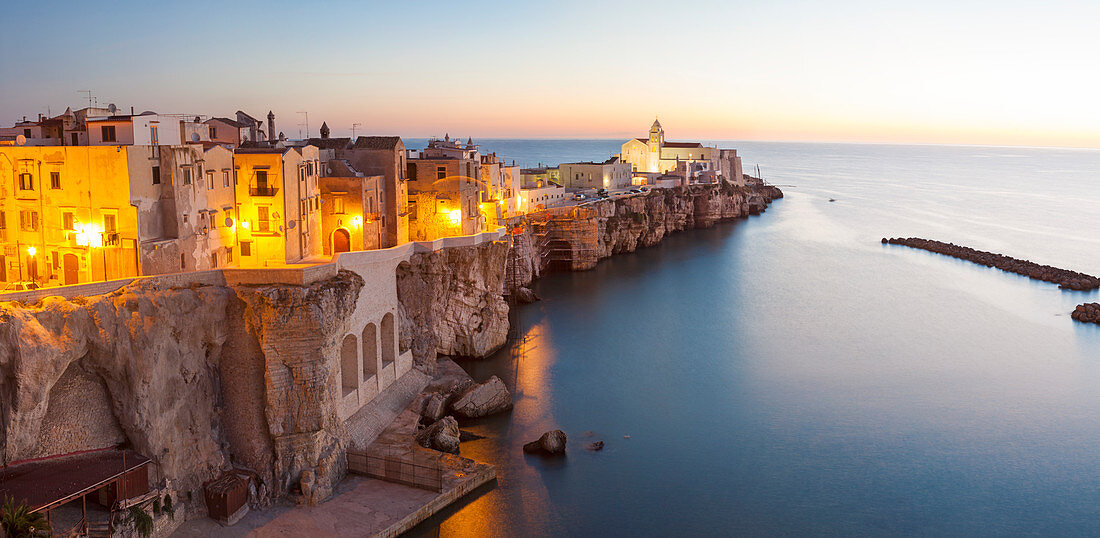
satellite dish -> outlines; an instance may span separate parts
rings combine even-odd
[[[112,103],[107,106],[107,110],[112,114],[113,114],[118,111],[117,110],[117,106]]]
[[[198,133],[192,133],[191,136],[191,140],[194,142],[199,142],[201,137],[200,136]]]
[[[294,220],[290,220],[289,222],[288,220],[287,227],[289,229],[294,229],[296,225],[296,223]]]
[[[234,220],[230,217],[226,217],[225,222],[225,227],[229,228],[234,226]]]
[[[15,144],[19,146],[22,146],[26,144],[26,137],[21,134],[16,136],[15,140]]]

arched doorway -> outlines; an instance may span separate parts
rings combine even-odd
[[[349,232],[345,229],[339,228],[333,232],[333,253],[335,254],[343,252],[349,252],[351,249],[351,240]]]
[[[63,267],[64,281],[65,285],[77,284],[79,280],[79,261],[77,255],[70,253],[68,253],[63,256]]]

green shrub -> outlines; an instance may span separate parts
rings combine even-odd
[[[138,506],[134,506],[129,509],[130,515],[134,525],[135,530],[143,537],[147,537],[151,535],[154,529],[154,523],[152,517],[139,507]]]
[[[49,524],[43,514],[35,512],[32,513],[27,505],[23,503],[16,503],[12,497],[6,497],[0,509],[0,528],[5,536],[15,538],[38,536],[51,536]]]

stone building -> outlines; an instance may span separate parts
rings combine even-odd
[[[399,136],[361,136],[352,141],[346,138],[332,138],[310,139],[310,143],[333,150],[333,158],[343,161],[348,167],[367,176],[380,176],[380,204],[377,210],[379,225],[382,231],[381,248],[389,248],[409,241],[409,223],[408,204],[409,194],[406,175],[406,150],[403,142]]]
[[[328,256],[343,252],[378,249],[384,244],[384,235],[381,223],[382,191],[381,187],[384,180],[383,176],[366,176],[348,166],[343,166],[343,161],[333,161],[327,168],[327,175],[320,178],[321,214],[323,237],[323,253]]]
[[[139,238],[137,213],[131,203],[126,153],[112,147],[0,146],[0,279],[4,282],[33,282],[40,286],[54,286],[139,275],[137,251]]]
[[[450,141],[449,136],[442,140],[433,139],[417,158],[407,159],[407,170],[410,204],[410,240],[434,240],[442,237],[474,234],[486,230],[486,217],[483,213],[482,201],[485,197],[482,193],[491,190],[483,183],[481,160],[477,147],[471,143],[464,145],[456,141]]]
[[[715,147],[705,146],[698,142],[666,142],[664,131],[659,121],[655,120],[651,127],[648,138],[635,138],[623,143],[619,156],[620,160],[630,164],[633,172],[641,174],[666,174],[677,171],[680,162],[708,161],[707,169],[719,170],[720,150]]]
[[[617,189],[631,186],[632,168],[630,163],[620,162],[616,157],[602,163],[585,162],[567,163],[562,163],[558,166],[562,184],[568,188],[574,188]]]
[[[237,172],[235,222],[239,226],[236,231],[240,266],[245,267],[276,266],[322,255],[319,178],[321,165],[317,148],[310,145],[298,147],[257,147],[237,148],[234,152],[234,167]]]
[[[224,117],[213,117],[204,122],[208,129],[208,137],[211,141],[236,147],[243,142],[248,140],[248,136],[255,126],[250,126],[232,119]]]

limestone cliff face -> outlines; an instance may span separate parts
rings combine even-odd
[[[654,246],[670,233],[689,229],[710,227],[719,222],[745,217],[762,209],[773,199],[783,196],[774,186],[755,189],[737,187],[724,183],[720,185],[697,185],[652,191],[644,196],[603,200],[589,205],[595,210],[598,229],[597,257],[602,259],[618,253],[632,252],[640,246]]]
[[[124,440],[155,461],[154,478],[172,478],[178,490],[192,490],[227,463],[227,455],[219,441],[221,425],[217,411],[219,381],[215,373],[220,350],[227,336],[226,307],[229,289],[212,287],[155,291],[136,285],[90,300],[67,301],[54,296],[31,308],[0,302],[0,411],[3,417],[0,435],[0,461],[6,463],[40,456],[113,446]]]
[[[263,480],[257,500],[262,503],[288,493],[306,469],[315,475],[316,487],[325,492],[344,474],[342,451],[349,437],[337,415],[339,378],[338,347],[364,281],[356,274],[342,271],[336,277],[307,286],[154,288],[139,281],[112,294],[86,299],[47,298],[37,305],[0,304],[0,463],[128,444],[153,460],[150,479],[201,500],[201,485],[231,466],[249,468]]]
[[[244,326],[232,332],[232,356],[223,359],[228,373],[238,369],[253,371],[247,378],[249,385],[236,385],[243,379],[233,376],[235,383],[224,392],[229,408],[235,410],[235,415],[226,418],[230,441],[235,457],[264,476],[272,493],[277,496],[285,495],[306,469],[314,472],[317,487],[330,490],[345,472],[342,448],[346,445],[348,435],[337,415],[339,372],[337,360],[341,339],[348,331],[348,323],[364,283],[357,274],[342,270],[337,277],[305,287],[284,286],[234,287],[235,296],[242,304],[241,315],[229,319]]]
[[[401,263],[397,272],[401,349],[412,349],[415,366],[427,372],[433,371],[436,354],[464,357],[485,357],[505,344],[508,328],[508,307],[503,298],[505,270],[509,246],[504,240],[473,247],[446,249],[434,252],[414,254],[410,261]]]

